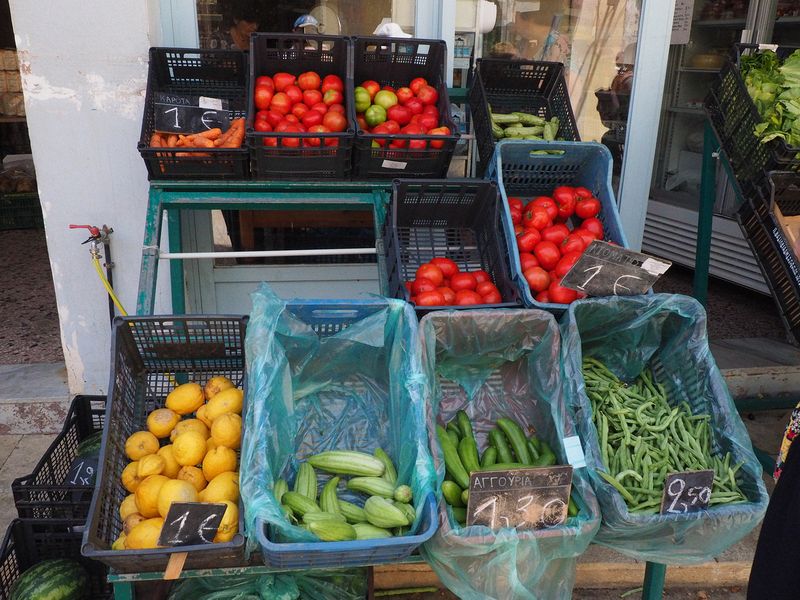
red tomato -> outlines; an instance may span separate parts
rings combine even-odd
[[[281,145],[285,147],[299,147],[301,143],[301,138],[297,137],[284,137],[281,141]],[[283,130],[287,133],[297,133],[302,131],[299,126],[295,124],[290,124]]]
[[[263,75],[256,78],[255,85],[257,86],[262,85],[266,85],[274,90],[275,85],[272,77]]]
[[[484,296],[492,291],[499,291],[495,284],[490,281],[483,281],[478,283],[475,290],[479,295]]]
[[[523,209],[523,202],[520,198],[516,197],[509,197],[508,200],[509,208],[518,208],[518,210],[522,211]]]
[[[475,278],[478,283],[484,283],[482,282],[492,281],[489,275],[486,271],[482,270],[478,270],[470,272]]]
[[[602,222],[598,218],[594,217],[590,217],[582,222],[580,228],[584,229],[595,235],[596,239],[603,240],[604,232]]]
[[[363,131],[365,131],[369,130],[369,126],[366,122],[365,118],[362,114],[358,114],[356,118],[357,123],[359,128]]]
[[[374,127],[371,132],[373,134],[390,134],[392,133],[389,128],[387,121]],[[372,140],[381,147],[385,146],[386,142],[386,138],[377,138]]]
[[[267,147],[277,147],[277,138],[273,137],[268,137],[263,139],[263,145]]]
[[[531,228],[542,230],[552,224],[552,219],[550,218],[546,209],[540,206],[535,205],[531,206],[530,203],[523,214],[523,224],[526,229]]]
[[[568,272],[581,256],[583,252],[571,252],[563,255],[559,261],[555,268],[555,273],[560,279]]]
[[[434,291],[438,286],[428,279],[422,278],[416,278],[411,284],[412,291],[415,295],[419,295],[421,293],[429,291]]]
[[[420,266],[415,273],[417,279],[424,278],[429,280],[434,283],[437,287],[441,286],[444,279],[443,271],[437,266],[431,263],[427,263]]]
[[[410,295],[412,292],[411,282],[410,281],[406,281],[405,280],[404,285],[407,291],[408,291]]]
[[[562,241],[560,248],[562,255],[564,255],[573,252],[583,252],[586,246],[582,237],[579,232],[572,232]]]
[[[440,115],[438,108],[434,105],[425,105],[423,109],[423,114],[428,114],[433,116],[437,118],[437,121]]]
[[[565,240],[570,233],[569,227],[562,223],[558,223],[546,228],[541,232],[543,240],[551,241],[558,246]]]
[[[528,207],[535,206],[540,206],[546,209],[548,215],[551,221],[555,221],[558,216],[558,206],[552,198],[544,196],[538,197],[528,204]]]
[[[475,291],[467,289],[462,289],[456,292],[456,297],[455,304],[461,306],[483,304],[483,298]]]
[[[321,80],[318,74],[312,71],[309,71],[301,74],[297,78],[297,85],[302,90],[318,90],[321,84]]]
[[[408,141],[408,148],[415,150],[421,150],[426,149],[427,145],[425,140],[417,139],[412,139]],[[433,145],[441,142],[431,141],[431,147],[437,147]]]
[[[397,96],[398,101],[401,105],[405,105],[407,101],[414,97],[413,91],[408,87],[400,87],[395,92]]]
[[[450,279],[454,275],[460,271],[456,263],[452,260],[448,258],[442,257],[435,257],[429,263],[436,265],[441,270],[443,274],[446,279]]]
[[[539,266],[538,260],[529,252],[521,252],[519,255],[520,265],[521,263],[521,269],[523,273],[530,268],[533,267]]]
[[[512,222],[515,226],[522,223],[522,210],[516,207],[509,207]]]
[[[419,90],[422,86],[428,85],[427,80],[421,77],[417,77],[410,82],[409,87],[416,96]]]
[[[446,304],[445,296],[438,290],[420,293],[416,298],[416,304],[419,306],[441,306]]]
[[[270,110],[285,115],[289,113],[291,108],[291,101],[287,95],[283,92],[279,92],[274,94],[271,100],[269,107]]]
[[[577,291],[564,287],[560,285],[561,279],[557,278],[552,281],[548,289],[548,292],[551,302],[559,304],[569,304],[577,298]]]
[[[405,148],[407,146],[408,140],[404,139],[395,139],[390,142],[389,146],[390,148],[399,149]]]
[[[321,86],[321,90],[323,94],[324,94],[330,90],[334,90],[342,93],[344,92],[344,88],[342,80],[339,76],[331,74],[332,75],[326,75],[322,81]]]
[[[438,127],[440,128],[435,128],[428,131],[428,135],[437,136],[447,136],[451,133],[449,127]],[[435,149],[441,149],[444,145],[444,140],[431,140],[430,143],[431,147]]]
[[[438,122],[437,118],[431,115],[427,115],[423,113],[419,117],[416,122],[426,131],[433,129],[437,127]]]
[[[573,233],[579,236],[582,240],[584,244],[584,248],[587,248],[591,242],[597,239],[595,235],[589,231],[582,228],[577,228]]]
[[[517,236],[524,232],[525,230],[521,223],[519,224],[514,224],[514,232],[515,236]]]
[[[431,86],[427,85],[423,85],[417,90],[416,95],[419,100],[425,105],[434,105],[438,100],[439,95],[436,89]]]
[[[314,105],[322,102],[323,95],[319,90],[315,89],[308,89],[303,91],[303,103],[310,108],[314,108]]]
[[[395,88],[389,85],[385,85],[381,87],[382,92],[383,91],[388,91],[394,93],[396,92]]]
[[[323,117],[322,124],[329,128],[333,132],[341,132],[347,130],[347,120],[345,116],[337,112],[328,112]]]
[[[401,132],[401,128],[399,124],[395,121],[391,120],[388,120],[384,122],[388,128],[388,132],[394,134],[399,133]]]
[[[321,114],[325,114],[328,110],[328,105],[327,105],[323,102],[319,102],[312,106],[311,109],[320,112]]]
[[[308,128],[315,126],[321,125],[323,120],[323,114],[316,110],[309,110],[301,116],[301,120],[302,124]]]
[[[406,102],[405,106],[410,109],[413,115],[414,115],[423,113],[424,107],[423,103],[417,98],[413,98]]]
[[[529,268],[523,272],[523,276],[526,280],[531,290],[535,293],[546,290],[550,284],[550,276],[545,270],[538,266]]]
[[[411,123],[400,129],[400,132],[409,135],[421,135],[426,133],[425,129],[418,125]]]
[[[323,103],[329,106],[336,104],[344,104],[344,97],[342,91],[335,89],[329,89],[323,93]]]
[[[546,291],[539,292],[535,297],[535,301],[541,303],[550,303],[549,293],[545,290]]]
[[[296,80],[295,76],[284,72],[280,72],[273,75],[273,79],[275,87],[278,92],[282,92],[289,86],[294,84]]]
[[[296,103],[292,108],[291,112],[297,117],[302,120],[302,117],[308,112],[318,112],[316,111],[311,111],[305,104],[301,103]]]
[[[398,104],[391,107],[387,110],[387,119],[396,121],[399,125],[403,126],[407,124],[411,121],[412,114],[410,110],[406,107]]]
[[[525,229],[522,233],[517,235],[517,246],[519,252],[532,252],[534,248],[541,240],[541,236],[537,229],[529,228],[531,229]]]
[[[300,122],[298,117],[297,117],[293,114],[286,114],[283,120],[291,124],[297,124]]]
[[[328,111],[331,112],[335,112],[344,115],[346,112],[344,106],[341,104],[333,104],[328,107]]]
[[[483,303],[488,304],[498,304],[502,302],[502,297],[499,290],[493,290],[482,296]]]
[[[579,198],[584,198],[593,197],[592,192],[588,189],[584,187],[578,187],[574,188],[575,195]]]
[[[259,85],[255,87],[254,96],[254,103],[256,108],[260,110],[264,110],[268,108],[274,95],[273,89],[265,85]]]
[[[450,288],[457,293],[462,290],[472,290],[474,291],[478,283],[475,277],[472,273],[457,273],[450,278]]]
[[[565,220],[573,214],[575,205],[576,198],[573,187],[568,186],[560,186],[555,188],[552,194],[553,198],[559,206],[559,218]]]
[[[447,287],[441,287],[436,290],[443,295],[444,299],[443,305],[450,305],[454,303],[456,298],[456,294],[451,288]]]
[[[331,137],[329,138],[325,138],[324,141],[324,145],[327,147],[338,147],[339,143],[339,139],[335,137]]]
[[[548,271],[553,269],[561,258],[561,254],[556,244],[550,241],[542,241],[535,245],[533,252],[541,267]]]
[[[258,132],[269,132],[273,130],[273,129],[269,122],[265,119],[257,119],[254,124],[254,130]]]
[[[323,138],[317,137],[313,138],[304,138],[304,144],[311,147],[321,147]],[[309,127],[308,130],[309,133],[328,133],[330,130],[323,125],[318,124]],[[309,111],[312,113],[316,113],[316,111]]]
[[[582,219],[588,219],[597,216],[600,212],[601,208],[601,204],[598,199],[591,197],[583,197],[576,202],[575,209],[575,214]]]
[[[373,80],[367,80],[362,83],[360,86],[364,88],[369,92],[371,100],[375,96],[380,89],[380,84]]]
[[[256,112],[255,118],[256,120],[261,119],[267,119],[269,112],[268,110],[260,110]]]

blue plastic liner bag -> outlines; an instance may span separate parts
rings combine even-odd
[[[423,360],[431,398],[428,426],[437,474],[437,493],[445,476],[444,461],[435,431],[435,424],[445,425],[454,418],[458,410],[464,410],[471,419],[479,451],[488,447],[488,435],[499,417],[513,417],[525,431],[533,431],[554,449],[559,464],[568,464],[564,439],[576,435],[563,402],[559,363],[560,357],[559,330],[551,314],[536,310],[498,310],[475,311],[438,311],[425,316],[420,324],[423,347]],[[421,547],[424,557],[447,587],[461,599],[532,600],[551,600],[571,598],[577,559],[585,550],[599,528],[599,509],[586,472],[578,456],[573,473],[573,496],[579,507],[579,514],[561,525],[536,531],[511,528],[493,530],[485,526],[460,527],[449,507],[439,495],[440,527],[432,538]]]
[[[657,294],[645,296],[596,298],[574,302],[562,321],[562,360],[569,404],[573,412],[603,520],[595,541],[636,559],[666,564],[687,564],[710,561],[751,531],[762,519],[769,500],[761,477],[762,469],[753,451],[750,439],[709,349],[706,330],[706,314],[701,304],[688,296]],[[598,359],[623,382],[633,381],[644,369],[650,369],[656,382],[664,386],[669,404],[674,407],[686,402],[694,415],[710,414],[712,454],[720,456],[730,451],[732,464],[742,463],[734,477],[748,501],[715,505],[695,513],[681,514],[631,514],[618,491],[598,474],[598,469],[606,471],[601,458],[600,443],[582,373],[583,357]]]
[[[329,450],[355,450],[371,453],[380,446],[392,459],[398,471],[398,483],[411,485],[417,516],[409,534],[419,530],[422,508],[428,495],[433,493],[435,474],[426,432],[424,386],[419,355],[417,322],[413,309],[404,301],[379,298],[363,301],[297,301],[286,304],[264,284],[252,295],[253,306],[246,337],[248,391],[241,458],[241,486],[250,549],[261,532],[272,542],[316,542],[321,552],[334,547],[345,549],[369,542],[320,542],[312,533],[289,522],[272,493],[274,481],[281,476],[291,485],[300,462],[310,455]],[[342,479],[338,497],[363,504],[362,497],[346,490]],[[320,487],[330,477],[318,471]],[[360,565],[369,559],[362,551]]]

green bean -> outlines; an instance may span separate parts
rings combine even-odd
[[[624,478],[630,476],[637,480],[638,482],[642,482],[642,477],[637,471],[630,469],[623,471],[615,476],[615,479],[621,483]]]
[[[614,487],[624,498],[632,503],[634,499],[628,491],[615,479],[607,473],[603,471],[596,471],[603,479]]]

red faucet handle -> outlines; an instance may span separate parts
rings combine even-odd
[[[87,229],[92,237],[99,237],[100,233],[100,228],[90,225],[86,225],[70,224],[68,229]]]

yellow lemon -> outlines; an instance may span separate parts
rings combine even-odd
[[[210,429],[212,422],[206,417],[207,404],[203,404],[202,406],[198,408],[195,414],[197,418],[201,421]]]
[[[210,481],[219,474],[228,471],[235,471],[237,466],[237,457],[236,452],[229,448],[224,446],[217,446],[208,452],[203,460],[202,467],[203,474],[206,480]]]
[[[204,385],[204,394],[207,401],[220,392],[227,389],[234,387],[233,381],[224,376],[214,376]]]
[[[149,549],[156,548],[161,531],[164,522],[163,518],[158,517],[147,519],[141,522],[132,529],[127,535],[125,539],[125,549]]]
[[[210,434],[209,427],[202,421],[198,419],[186,419],[179,422],[173,430],[170,436],[171,442],[179,435],[188,431],[195,431],[202,434],[204,438],[208,438]]]
[[[138,512],[129,515],[123,522],[123,530],[124,534],[129,533],[131,529],[143,521],[147,519]]]
[[[138,461],[133,461],[124,468],[121,477],[121,481],[126,490],[131,493],[134,493],[141,482],[141,479],[138,475]]]
[[[166,477],[162,475],[153,475],[143,480],[135,492],[137,509],[140,514],[149,519],[159,515],[158,508],[158,498],[161,487],[170,480]]]
[[[239,497],[239,489],[238,472],[233,472],[229,471],[221,473],[211,480],[203,491],[201,501],[206,502],[220,502],[223,500],[228,500],[237,504]]]
[[[218,447],[217,443],[212,438],[208,437],[210,438],[207,441],[207,453],[212,450]]]
[[[151,454],[141,458],[138,462],[137,476],[141,479],[143,479],[152,475],[157,475],[163,472],[166,463],[164,458],[157,454]]]
[[[200,468],[193,466],[183,466],[180,470],[177,476],[178,480],[186,481],[192,484],[199,493],[206,487],[207,483]]]
[[[131,493],[123,499],[120,505],[119,511],[121,520],[125,521],[126,518],[130,515],[138,512],[135,500],[135,495]]]
[[[111,547],[112,550],[123,550],[127,547],[125,546],[126,534],[122,532],[117,539],[113,543]]]
[[[158,438],[167,438],[180,420],[180,416],[173,411],[167,408],[160,408],[151,412],[148,416],[146,421],[148,430]]]
[[[238,414],[232,413],[225,413],[214,419],[211,429],[211,436],[217,446],[225,446],[232,449],[238,449],[241,444],[241,428],[242,430],[241,418]]]
[[[158,512],[165,519],[170,507],[173,502],[197,502],[197,491],[193,485],[186,481],[176,479],[168,481],[161,487],[158,499]]]
[[[219,393],[207,402],[205,413],[205,417],[213,423],[220,415],[228,413],[234,413],[239,414],[242,412],[243,394],[242,390],[235,388],[229,388]]]
[[[168,394],[165,402],[166,407],[181,415],[186,415],[194,412],[204,403],[204,396],[203,391],[200,385],[196,383],[186,383],[176,387]]]
[[[177,436],[173,442],[173,454],[176,460],[182,466],[197,465],[201,463],[206,453],[206,439],[202,434],[195,431],[187,431]]]
[[[236,504],[228,500],[222,501],[227,505],[226,509],[216,535],[213,541],[216,543],[230,542],[238,530],[238,508]]]
[[[171,444],[161,447],[157,454],[163,458],[165,462],[165,465],[162,474],[172,479],[174,479],[181,467],[175,458],[173,452],[173,446]]]
[[[139,431],[132,434],[125,442],[125,451],[128,458],[134,461],[139,460],[140,458],[149,454],[155,454],[159,448],[159,442],[155,435],[147,431]]]

